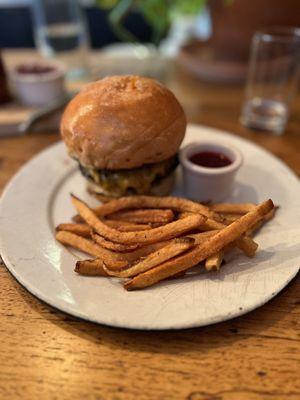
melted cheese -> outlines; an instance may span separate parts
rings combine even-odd
[[[113,192],[119,195],[123,195],[131,193],[134,194],[146,194],[150,192],[152,184],[158,179],[166,176],[176,168],[178,162],[176,156],[169,159],[155,164],[145,165],[139,168],[128,170],[96,170],[90,167],[82,167],[83,173],[94,182],[102,186],[104,190]]]

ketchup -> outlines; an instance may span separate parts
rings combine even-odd
[[[19,66],[18,65],[17,71],[18,73],[23,74],[43,74],[51,72],[55,70],[56,69],[52,66],[49,66],[36,63],[31,63],[33,64],[23,64]]]
[[[194,154],[190,157],[190,161],[195,164],[200,166],[212,168],[219,168],[227,166],[231,164],[232,162],[226,155],[216,152],[205,151]]]

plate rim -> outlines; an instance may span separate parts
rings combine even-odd
[[[198,322],[196,321],[178,326],[167,325],[163,327],[132,326],[125,326],[121,323],[117,322],[112,323],[100,322],[96,319],[85,316],[80,312],[74,312],[59,307],[52,303],[51,301],[44,298],[43,294],[39,295],[33,290],[32,290],[17,277],[12,270],[8,268],[4,257],[1,256],[5,266],[9,273],[14,279],[19,284],[29,293],[44,304],[60,312],[71,316],[84,322],[88,322],[107,327],[121,329],[136,331],[169,331],[193,329],[214,325],[234,319],[245,315],[262,307],[282,292],[298,274],[300,271],[300,266],[296,268],[295,273],[276,291],[266,298],[260,304],[256,303],[253,307],[243,308],[243,310],[236,309],[238,311],[222,316],[218,315],[207,323],[205,322]]]

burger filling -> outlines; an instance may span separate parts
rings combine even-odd
[[[146,194],[150,192],[152,186],[159,183],[161,179],[165,178],[174,171],[178,164],[178,160],[177,156],[173,156],[173,157],[158,163],[143,165],[142,167],[131,169],[109,170],[106,169],[98,170],[91,167],[85,167],[80,164],[79,163],[82,174],[88,179],[97,185],[101,186],[104,190],[115,194],[119,196],[134,194]]]

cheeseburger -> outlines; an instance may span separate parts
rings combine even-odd
[[[177,152],[184,137],[186,126],[186,118],[183,110],[173,93],[161,84],[151,79],[137,76],[112,76],[86,85],[81,92],[72,99],[63,114],[61,125],[61,135],[68,149],[70,156],[77,160],[82,174],[88,179],[90,191],[115,197],[138,194],[165,195],[169,193],[172,188],[174,177],[174,172],[177,166]]]

